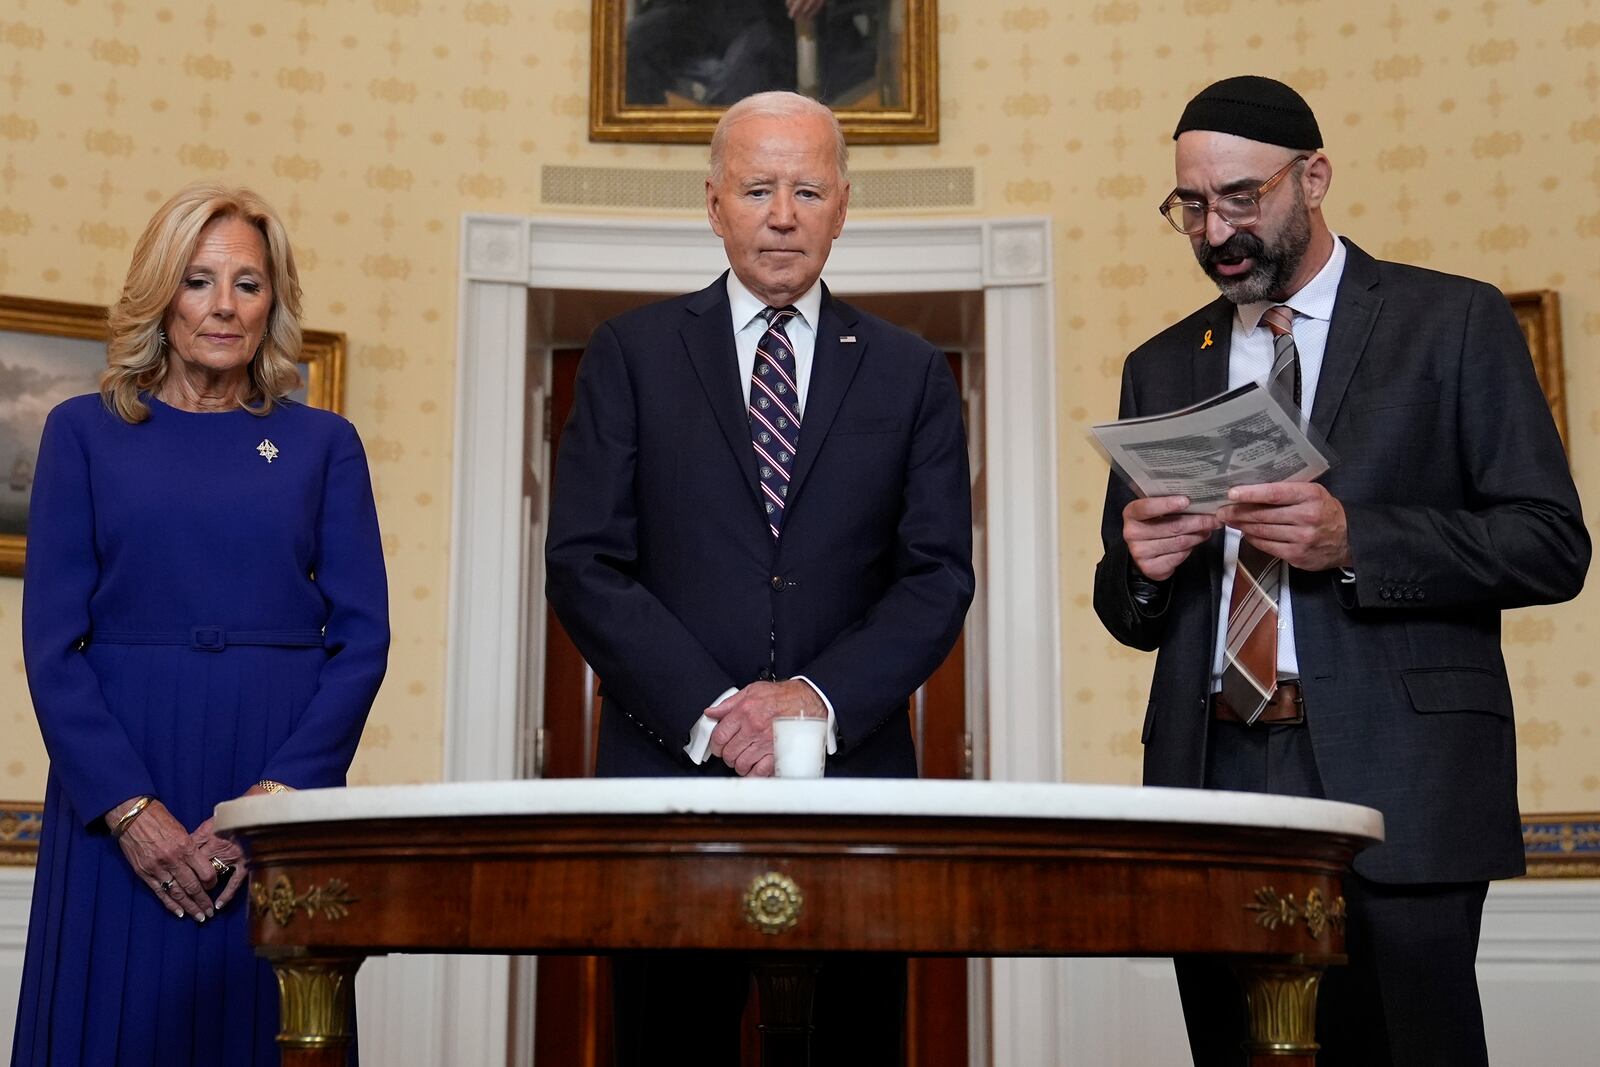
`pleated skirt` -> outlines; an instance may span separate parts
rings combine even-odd
[[[205,924],[177,918],[140,882],[96,814],[76,812],[53,774],[49,778],[12,1058],[12,1067],[267,1067],[278,1062],[278,991],[271,967],[256,957],[247,938],[248,893],[244,890]],[[162,802],[191,831],[212,814],[215,804],[237,796],[259,779],[270,757],[291,733],[312,696],[325,655],[320,649],[232,647],[217,653],[165,646],[104,646],[87,650],[107,702],[147,764]]]

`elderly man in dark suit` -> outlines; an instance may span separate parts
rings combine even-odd
[[[1501,610],[1573,598],[1583,583],[1591,548],[1563,451],[1512,312],[1499,292],[1480,282],[1377,260],[1331,233],[1321,210],[1333,174],[1311,109],[1288,86],[1249,76],[1214,83],[1189,102],[1175,133],[1177,187],[1161,208],[1224,295],[1135,350],[1123,370],[1122,416],[1171,411],[1256,378],[1291,391],[1339,460],[1320,481],[1237,487],[1217,515],[1187,514],[1183,497],[1138,499],[1114,476],[1107,495],[1094,601],[1102,621],[1121,643],[1159,652],[1143,732],[1146,783],[1325,797],[1373,806],[1385,815],[1387,842],[1360,855],[1347,882],[1349,968],[1330,971],[1319,1007],[1322,1064],[1467,1066],[1487,1063],[1474,963],[1487,881],[1523,872],[1511,698],[1499,643]],[[1201,961],[1179,961],[1179,978],[1196,1064],[1243,1063],[1235,1038],[1242,1007],[1228,980]]]
[[[706,208],[732,269],[699,293],[644,307],[601,325],[591,340],[579,370],[574,411],[562,438],[547,548],[549,601],[601,681],[600,775],[771,775],[773,715],[802,706],[830,719],[828,775],[914,777],[917,768],[907,712],[908,697],[930,676],[954,644],[973,592],[968,471],[958,392],[944,355],[927,342],[833,298],[819,276],[845,220],[849,191],[844,140],[831,111],[791,92],[751,96],[728,110],[713,138]],[[678,1034],[696,1063],[737,1062],[737,1019],[747,981],[743,969],[708,963],[702,977],[663,977],[654,961],[618,962],[620,1041],[649,1033],[653,1058]],[[880,996],[838,995],[848,984],[823,972],[817,1007],[820,1062],[893,1063],[898,1055],[898,1015]],[[904,990],[903,960],[893,968],[850,968],[865,986]],[[883,1045],[846,1011],[872,1003]],[[825,1054],[835,1037],[847,1058]]]

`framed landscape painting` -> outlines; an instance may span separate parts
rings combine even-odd
[[[104,307],[0,296],[0,574],[20,575],[24,557],[28,509],[38,445],[46,416],[56,404],[76,394],[93,391],[106,359],[106,311]]]

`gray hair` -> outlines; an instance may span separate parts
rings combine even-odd
[[[721,183],[727,138],[732,127],[742,121],[752,118],[793,119],[808,117],[825,117],[834,131],[837,171],[841,183],[848,182],[848,151],[842,127],[833,111],[819,102],[794,92],[776,90],[753,94],[738,101],[726,110],[716,126],[710,146],[710,180],[714,186]]]

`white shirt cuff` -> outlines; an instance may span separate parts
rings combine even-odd
[[[826,745],[826,752],[830,755],[836,754],[837,750],[835,710],[831,702],[823,691],[811,680],[805,676],[795,676],[793,680],[803,681],[812,688],[827,709],[828,715],[828,727]]]

